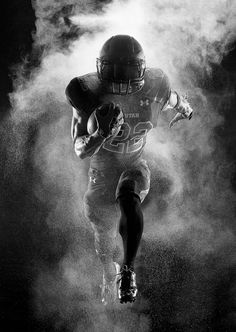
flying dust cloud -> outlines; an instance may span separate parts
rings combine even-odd
[[[230,184],[230,162],[226,157],[223,145],[218,143],[214,133],[215,128],[224,123],[223,107],[232,92],[229,83],[216,88],[204,83],[211,80],[213,68],[217,67],[235,39],[236,23],[236,2],[227,0],[189,1],[154,0],[150,1],[139,0],[103,2],[66,0],[34,0],[33,5],[37,19],[34,40],[34,49],[41,57],[38,65],[32,69],[30,75],[24,75],[24,65],[19,66],[14,91],[11,95],[12,109],[1,130],[5,138],[4,143],[6,155],[5,179],[11,194],[19,198],[17,218],[19,222],[12,225],[18,235],[17,246],[21,247],[27,269],[33,270],[32,301],[33,315],[43,324],[47,324],[57,331],[168,331],[206,331],[209,326],[234,327],[235,285],[231,281],[231,271],[235,265],[235,240],[234,211],[235,197]],[[143,45],[148,66],[162,68],[169,77],[173,89],[187,94],[195,113],[192,120],[179,122],[170,130],[167,124],[174,115],[173,110],[163,113],[157,129],[150,134],[146,149],[146,156],[152,172],[152,181],[150,195],[144,203],[145,231],[137,262],[138,282],[140,286],[140,297],[134,305],[116,305],[105,310],[98,301],[101,267],[94,254],[91,230],[84,219],[82,209],[82,198],[87,186],[87,173],[88,162],[78,160],[74,154],[70,137],[71,110],[65,99],[64,89],[72,78],[95,70],[95,59],[102,45],[112,34],[131,34]],[[217,305],[219,296],[223,307],[227,297],[230,302],[221,312],[221,321],[212,322],[214,315],[220,310]],[[220,287],[221,280],[226,280],[228,286]],[[223,71],[218,79],[225,79]]]

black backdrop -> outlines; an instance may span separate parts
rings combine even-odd
[[[1,157],[1,205],[0,282],[1,291],[0,296],[0,331],[7,331],[67,331],[66,327],[59,328],[49,321],[43,323],[34,317],[32,302],[32,281],[34,277],[34,269],[28,270],[28,261],[35,255],[42,256],[49,261],[56,261],[67,244],[63,242],[56,254],[46,246],[42,249],[32,235],[31,230],[25,221],[22,228],[17,226],[19,219],[27,208],[27,218],[34,218],[35,211],[40,209],[40,205],[31,201],[29,187],[21,179],[22,174],[13,181],[7,181],[4,172],[8,166],[6,162],[5,150],[2,143]],[[9,115],[10,107],[8,93],[12,91],[13,87],[14,74],[11,68],[32,52],[32,33],[35,28],[35,17],[30,1],[24,0],[11,0],[2,7],[1,14],[1,42],[0,65],[0,102],[1,120]],[[214,130],[219,144],[223,146],[229,160],[235,164],[236,160],[236,118],[235,105],[236,61],[234,45],[232,45],[232,50],[223,60],[220,66],[214,68],[211,82],[204,81],[204,84],[217,92],[223,84],[220,79],[223,71],[234,88],[234,96],[222,111],[225,120],[224,124]],[[236,277],[234,271],[226,270],[214,276],[212,293],[214,298],[214,304],[211,317],[200,331],[233,331],[235,327],[235,313],[231,317],[229,323],[225,317],[227,312],[235,312],[235,300],[229,297],[228,289]],[[168,313],[171,309],[163,299],[161,308],[163,320],[157,322],[155,303],[150,311],[152,322],[152,331],[182,331],[181,329],[168,323]],[[181,282],[181,275],[177,266],[181,266],[182,275],[191,268],[179,257],[173,267],[175,277]],[[50,246],[50,236],[46,230],[38,229],[34,223],[35,228],[40,234],[40,238],[47,238],[45,242]],[[236,172],[231,177],[232,190],[236,190]],[[170,285],[162,291],[170,296],[173,291]],[[187,325],[183,331],[195,331],[194,327]],[[26,167],[28,176],[30,176],[31,166],[29,163]],[[41,211],[39,218],[43,218],[45,211]],[[144,295],[149,296],[148,292],[144,290]],[[170,252],[169,257],[175,255]],[[35,64],[29,63],[29,67]],[[33,61],[38,61],[33,57]],[[2,142],[5,138],[1,137]]]

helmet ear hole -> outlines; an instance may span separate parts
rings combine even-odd
[[[145,59],[142,47],[134,38],[127,35],[116,35],[106,41],[101,50],[99,58],[97,60],[97,71],[99,79],[109,85],[113,94],[125,94],[132,93],[140,89],[144,83],[144,77],[146,65],[145,64]]]

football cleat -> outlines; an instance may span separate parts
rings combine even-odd
[[[101,287],[101,301],[103,305],[112,304],[116,301],[118,295],[117,290],[117,282],[119,274],[119,271],[120,267],[118,263],[114,262],[115,270],[116,271],[114,275],[111,279],[108,279],[105,275],[105,273],[103,273],[103,279]]]
[[[128,268],[127,264],[121,269],[120,274],[120,278],[118,281],[118,297],[120,301],[120,303],[134,302],[136,298],[138,290],[137,291],[136,279],[136,275],[132,269]]]

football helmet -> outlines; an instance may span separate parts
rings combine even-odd
[[[136,39],[128,35],[116,35],[107,40],[103,46],[100,52],[99,58],[97,58],[97,71],[99,79],[102,81],[109,90],[109,93],[124,95],[133,93],[141,89],[144,83],[144,75],[146,66],[144,53],[142,47]]]

